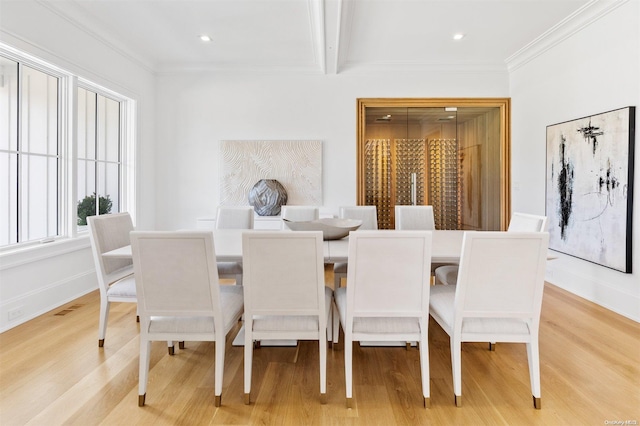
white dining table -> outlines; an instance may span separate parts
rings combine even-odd
[[[437,230],[433,231],[432,249],[432,263],[458,263],[460,256],[464,231],[458,230]],[[214,235],[214,245],[217,262],[242,262],[242,233],[247,230],[235,229],[221,229],[211,231]],[[348,261],[348,237],[338,240],[329,240],[323,242],[324,259],[325,263],[343,263]],[[132,258],[131,246],[125,246],[102,254],[104,258]],[[296,232],[284,230],[276,232]]]

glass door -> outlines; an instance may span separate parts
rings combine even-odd
[[[493,230],[504,229],[508,220],[509,187],[508,176],[508,140],[507,135],[508,99],[493,103],[478,99],[479,106],[472,100],[434,100],[438,105],[430,106],[428,100],[406,100],[406,105],[399,105],[403,100],[378,100],[359,100],[358,157],[358,203],[366,205],[377,205],[378,211],[379,229],[394,229],[394,205],[433,205],[436,229],[464,229]]]

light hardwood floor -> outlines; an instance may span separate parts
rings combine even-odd
[[[488,344],[463,344],[462,371],[463,407],[454,407],[448,337],[433,320],[430,326],[431,409],[422,407],[418,353],[417,349],[354,347],[354,409],[345,408],[344,351],[339,347],[328,351],[328,404],[320,405],[317,343],[303,342],[297,362],[293,363],[295,348],[262,348],[255,351],[251,406],[243,403],[243,348],[230,346],[235,330],[228,337],[222,404],[218,409],[213,405],[214,343],[189,342],[172,357],[167,354],[166,344],[159,342],[153,344],[149,384],[145,408],[137,407],[138,355],[138,331],[134,304],[112,304],[104,349],[97,346],[99,298],[97,291],[0,335],[0,426],[27,425],[203,425],[210,424],[247,425],[251,424],[318,425],[330,424],[377,425],[459,424],[464,425],[607,425],[615,421],[640,423],[640,325],[551,285],[546,284],[540,335],[542,390],[542,410],[535,410],[532,405],[525,347],[517,344],[498,344],[495,352],[488,351]]]

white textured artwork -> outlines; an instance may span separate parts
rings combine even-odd
[[[249,205],[248,195],[251,188],[261,179],[276,179],[284,186],[288,195],[287,205],[322,205],[322,141],[293,141],[289,140],[275,141],[239,141],[222,141],[220,147],[220,168],[221,172],[220,205]]]

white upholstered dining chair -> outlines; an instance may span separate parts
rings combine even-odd
[[[284,219],[291,221],[311,221],[319,219],[319,207],[317,206],[285,205],[281,207],[282,229],[288,229],[284,221]]]
[[[98,341],[99,347],[103,347],[106,334],[109,311],[111,302],[137,303],[133,264],[131,259],[108,259],[102,256],[105,252],[130,245],[130,232],[134,229],[131,217],[128,212],[118,213],[87,217],[92,252],[98,280],[100,295],[100,307]]]
[[[514,212],[511,218],[507,231],[512,232],[546,232],[547,217],[545,216]]]
[[[250,404],[252,372],[253,342],[267,340],[317,340],[319,344],[320,392],[320,399],[323,404],[326,400],[327,326],[333,292],[324,283],[324,261],[322,231],[283,232],[279,231],[248,231],[243,234],[244,298],[245,306],[244,321],[245,331],[244,354],[244,383],[245,403]]]
[[[429,205],[395,205],[395,230],[435,230],[435,222],[433,206]],[[435,276],[435,272],[438,268],[449,265],[445,263],[438,263],[440,264],[431,263],[431,273],[428,280],[431,281],[432,276]]]
[[[433,207],[429,205],[395,205],[395,230],[435,230],[435,223]]]
[[[542,216],[522,213],[514,212],[511,218],[507,232],[545,232],[546,228],[547,216]],[[458,265],[444,265],[435,269],[435,284],[452,285],[456,285],[458,274]]]
[[[219,206],[217,211],[216,222],[216,229],[253,229],[254,225],[254,208],[251,206]],[[242,277],[243,271],[242,262],[217,262],[219,278],[228,279],[234,279],[237,285],[242,285]]]
[[[381,231],[358,231],[350,234],[348,259],[349,264],[347,286],[336,289],[334,296],[341,324],[344,331],[345,370],[347,407],[353,407],[353,366],[353,341],[418,341],[419,345],[423,400],[425,408],[430,406],[428,326],[429,322],[429,285],[432,233],[428,231]],[[339,330],[334,330],[335,337]]]
[[[466,232],[464,237],[457,284],[452,292],[449,286],[432,286],[429,313],[450,337],[450,346],[455,404],[460,407],[462,389],[461,370],[462,342],[502,342],[525,343],[527,348],[529,374],[534,407],[541,408],[540,374],[538,336],[549,235],[545,232]]]
[[[131,232],[131,242],[137,289],[140,320],[139,393],[138,403],[140,407],[145,404],[150,361],[151,342],[160,340],[181,341],[215,341],[215,353],[214,404],[220,407],[223,381],[226,336],[243,314],[243,294],[241,286],[219,284],[213,240],[211,231],[157,232]]]
[[[378,230],[377,211],[376,205],[373,206],[342,206],[339,210],[339,217],[345,219],[353,219],[362,220],[362,224],[357,230]],[[336,263],[334,266],[334,289],[340,288],[342,279],[347,279],[347,263]]]

